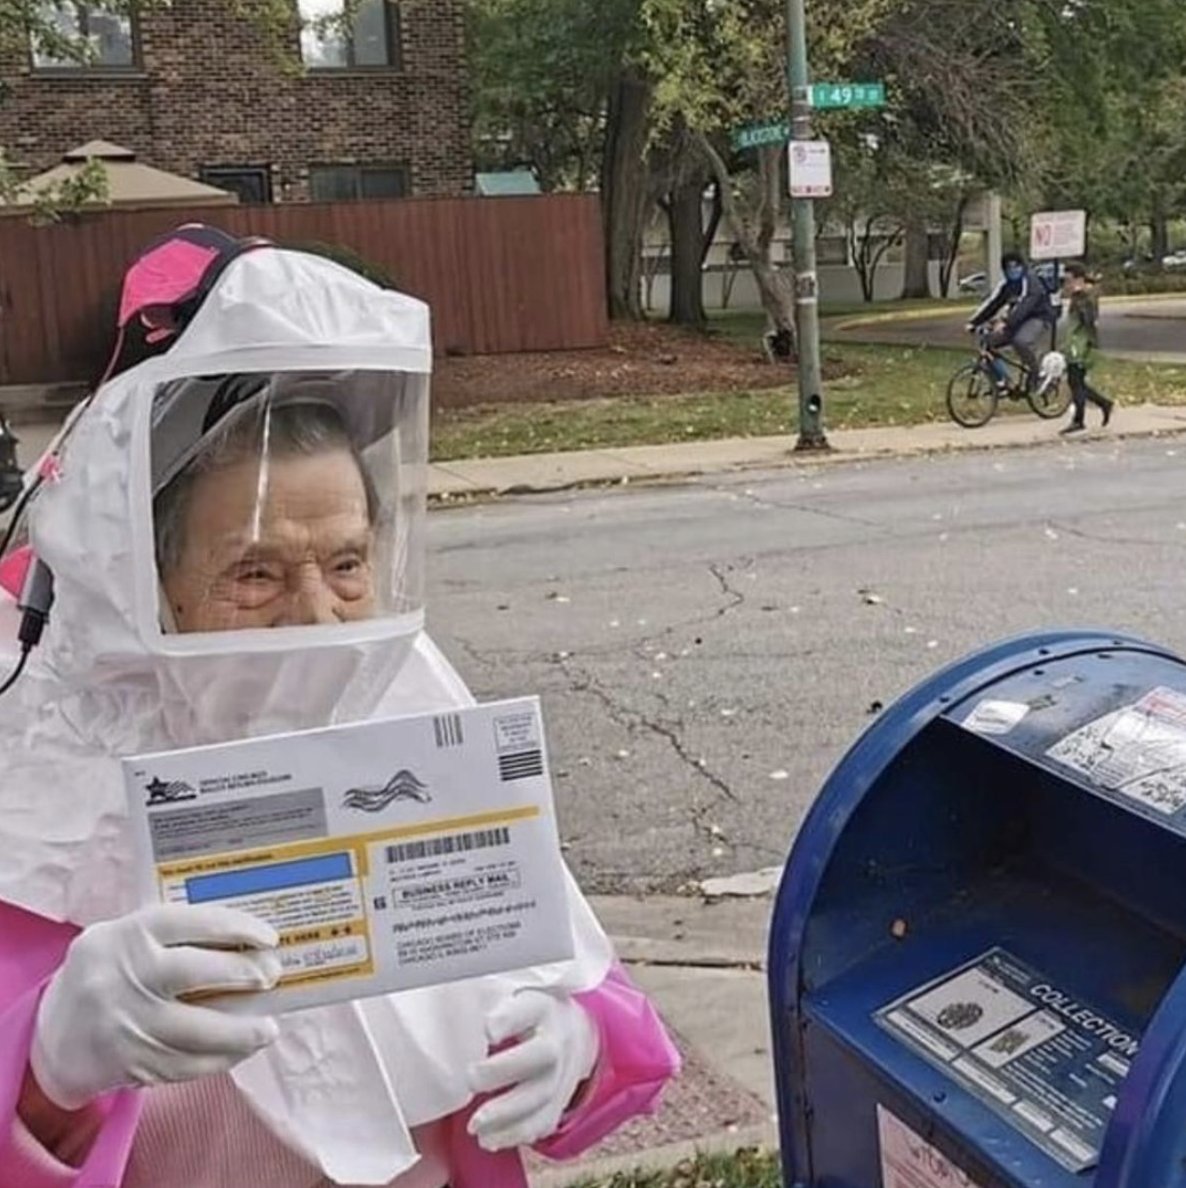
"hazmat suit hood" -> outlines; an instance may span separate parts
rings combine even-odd
[[[465,685],[423,631],[423,539],[431,340],[427,307],[411,298],[383,290],[331,262],[300,253],[262,247],[235,258],[173,348],[105,384],[67,433],[56,475],[37,496],[28,514],[31,545],[55,576],[55,602],[45,638],[16,687],[0,702],[0,899],[46,917],[83,926],[136,908],[120,757],[473,704]],[[314,376],[318,392],[349,391],[353,409],[375,383],[398,392],[383,440],[395,442],[397,511],[381,604],[372,616],[349,622],[180,634],[172,629],[159,575],[153,517],[163,465],[177,471],[188,456],[169,440],[171,409],[198,410],[195,433],[209,433],[215,402],[202,385],[227,375],[260,377],[285,399],[300,399]],[[280,1041],[235,1070],[235,1081],[270,1130],[336,1183],[385,1184],[417,1160],[409,1128],[456,1111],[470,1099],[465,1070],[486,1052],[484,1016],[503,995],[526,986],[577,992],[601,982],[612,958],[610,945],[569,877],[576,958],[554,966],[294,1014],[283,1019]],[[11,669],[18,657],[15,640],[4,643],[0,661]]]

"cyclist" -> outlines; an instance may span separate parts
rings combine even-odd
[[[987,336],[986,345],[995,351],[1010,345],[1026,367],[1028,391],[1033,392],[1038,385],[1040,367],[1037,349],[1044,335],[1049,333],[1057,318],[1049,290],[1040,276],[1030,268],[1019,253],[1010,251],[1004,254],[1001,261],[1003,280],[975,313],[966,328],[971,332],[988,323],[1003,309],[1008,308],[1004,321]],[[1003,368],[996,368],[998,387],[1007,387]]]

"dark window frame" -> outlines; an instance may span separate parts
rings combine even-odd
[[[90,75],[115,76],[140,75],[143,71],[140,22],[138,12],[134,10],[122,15],[127,21],[131,48],[131,62],[113,64],[87,58],[66,62],[38,63],[37,50],[32,38],[28,47],[28,58],[31,70],[35,76],[56,76],[66,78],[78,78]],[[73,8],[79,19],[79,37],[84,40],[88,38],[87,24],[93,7],[84,0],[62,0]]]
[[[320,162],[309,166],[309,188],[310,200],[314,202],[379,201],[391,201],[412,196],[412,169],[406,162]],[[351,171],[355,176],[352,196],[345,198],[329,198],[317,196],[314,192],[314,175],[319,171]],[[377,197],[368,197],[363,192],[363,178],[368,173],[396,173],[402,177],[402,192],[397,195],[385,195]]]
[[[241,204],[248,205],[262,204],[269,205],[274,203],[274,191],[271,166],[263,164],[241,164],[224,165],[202,165],[199,170],[199,180],[206,184],[225,189],[232,189],[225,184],[226,178],[234,176],[257,176],[263,180],[263,196],[258,203],[243,203],[241,194],[240,199]]]
[[[371,73],[398,72],[403,70],[402,23],[402,12],[399,0],[380,0],[384,14],[386,62],[375,64],[360,64],[355,61],[355,43],[352,28],[350,36],[344,39],[347,61],[340,65],[324,65],[305,60],[303,46],[299,47],[302,64],[311,76],[330,76],[348,73]]]

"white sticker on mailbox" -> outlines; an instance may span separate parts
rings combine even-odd
[[[974,733],[990,736],[1000,736],[1009,734],[1028,714],[1030,707],[1026,704],[987,699],[979,702],[964,722],[965,728]]]
[[[1177,690],[1157,687],[1134,704],[1112,712],[1082,727],[1050,748],[1048,757],[1091,781],[1097,787],[1120,798],[1137,803],[1165,818],[1175,818],[1171,826],[1186,834],[1186,695]]]
[[[881,1160],[882,1188],[981,1188],[978,1184],[940,1152],[925,1141],[891,1112],[879,1105],[877,1109]]]

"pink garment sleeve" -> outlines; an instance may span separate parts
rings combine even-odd
[[[556,1132],[535,1146],[536,1152],[556,1161],[571,1158],[599,1142],[625,1122],[638,1115],[654,1113],[665,1085],[680,1072],[680,1057],[653,1005],[642,991],[636,987],[617,962],[600,985],[594,989],[574,997],[595,1022],[600,1034],[600,1053],[595,1071],[578,1105],[565,1116]]]
[[[83,1168],[76,1169],[60,1163],[35,1140],[20,1121],[16,1111],[28,1062],[40,996],[76,931],[0,902],[0,1026],[0,1185],[28,1188],[66,1188],[70,1186],[119,1185],[139,1118],[140,1094],[130,1091],[117,1092],[99,1103],[106,1117]]]

